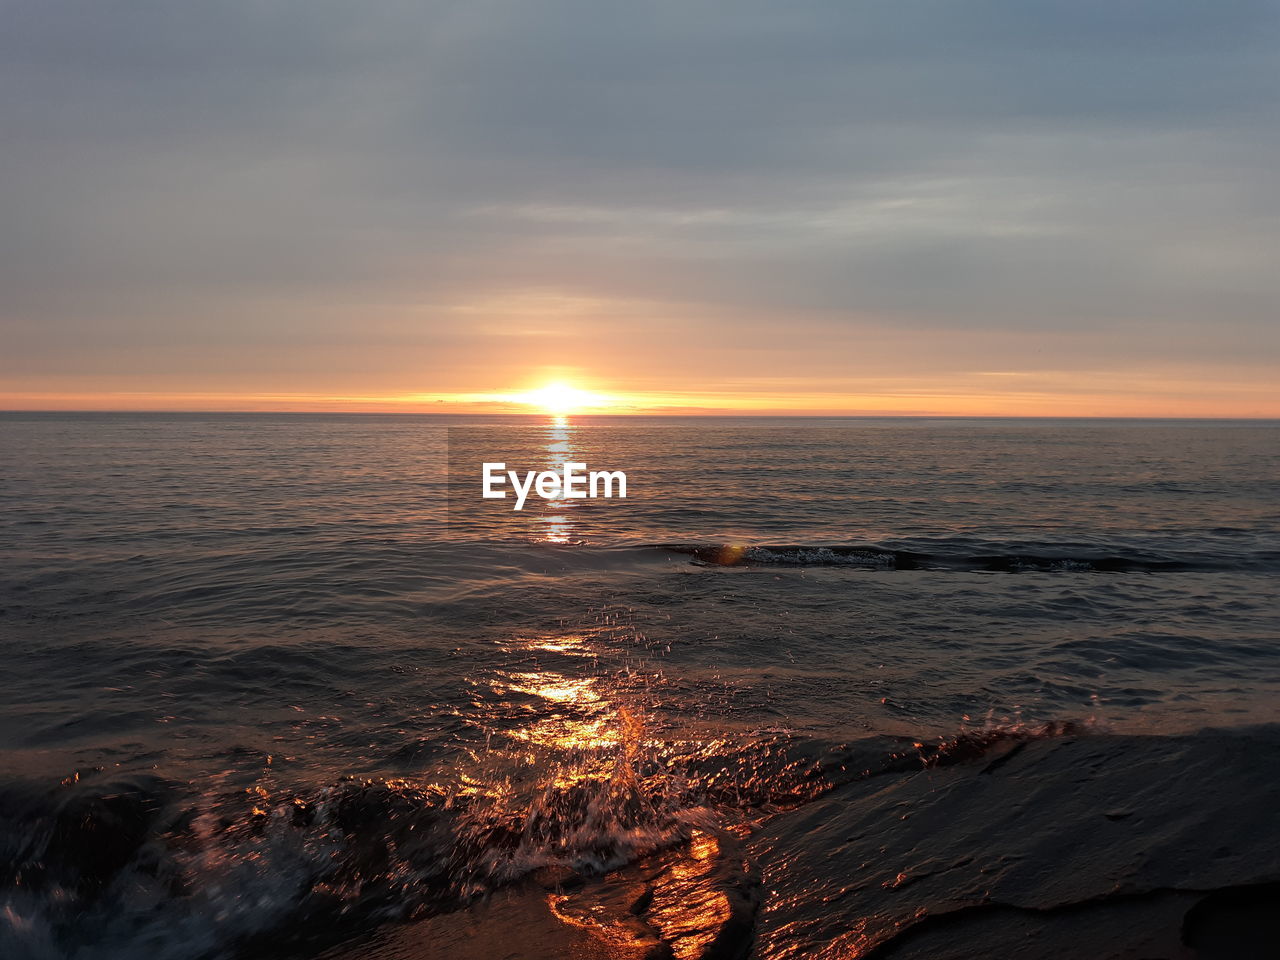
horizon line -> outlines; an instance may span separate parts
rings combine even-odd
[[[966,420],[1121,420],[1144,421],[1280,421],[1280,415],[1247,415],[1223,416],[1108,414],[971,414],[937,413],[799,413],[756,411],[662,412],[587,412],[555,413],[543,411],[459,412],[316,409],[312,410],[158,409],[62,409],[8,408],[0,410],[0,415],[38,414],[43,415],[73,415],[263,416],[435,417],[467,418],[484,417],[512,417],[544,419],[619,418],[663,418],[839,419]]]

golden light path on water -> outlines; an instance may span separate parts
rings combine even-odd
[[[636,957],[639,943],[664,944],[677,960],[702,956],[735,912],[726,894],[725,864],[735,862],[735,855],[722,849],[725,833],[702,790],[711,783],[723,784],[746,773],[725,768],[727,742],[704,728],[673,728],[654,696],[665,684],[660,671],[641,666],[647,658],[627,617],[600,610],[595,624],[561,631],[517,633],[499,641],[504,653],[502,661],[473,676],[482,723],[491,733],[486,772],[466,786],[488,804],[483,823],[520,823],[517,847],[494,855],[498,874],[515,878],[541,864],[586,871],[577,890],[542,895],[550,920],[584,931],[605,946],[608,957]],[[540,469],[561,473],[566,463],[586,460],[579,427],[570,416],[570,393],[551,391],[540,397],[550,414],[541,426],[536,447]],[[534,539],[552,545],[575,543],[577,502],[561,495],[540,502]],[[618,889],[644,889],[639,911],[618,910]],[[623,652],[627,665],[618,673],[605,666]]]
[[[505,687],[505,691],[542,698],[553,710],[553,716],[543,717],[524,727],[511,731],[511,736],[530,743],[563,751],[597,750],[619,745],[623,733],[616,719],[616,709],[602,695],[598,678],[592,677],[571,680],[553,672],[523,672],[510,674],[510,681]]]
[[[517,635],[503,641],[509,665],[485,673],[483,683],[497,700],[493,706],[516,722],[503,725],[503,735],[513,752],[541,782],[530,799],[510,801],[529,803],[528,823],[545,823],[560,832],[540,838],[545,853],[611,845],[624,856],[600,872],[589,871],[570,888],[540,894],[549,919],[593,937],[613,960],[638,958],[661,941],[676,960],[701,958],[733,914],[722,876],[724,862],[732,862],[705,808],[686,810],[680,792],[685,780],[671,767],[673,742],[647,724],[645,688],[600,671],[603,648],[626,641],[611,625],[595,630]],[[566,802],[583,806],[567,814]]]
[[[546,469],[557,471],[563,470],[564,464],[572,460],[575,452],[571,437],[571,425],[568,415],[557,415],[551,417],[548,435]],[[567,512],[570,507],[569,501],[565,497],[546,501],[548,509],[558,511],[542,519],[545,527],[542,539],[549,543],[570,543],[572,527]]]

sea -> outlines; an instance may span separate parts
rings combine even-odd
[[[511,957],[838,958],[871,957],[1254,956],[1280,901],[1280,421],[266,414],[5,413],[0,424],[0,956],[14,960]],[[541,471],[573,463],[626,474],[626,497],[484,499],[481,466]]]

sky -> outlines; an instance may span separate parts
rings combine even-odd
[[[442,412],[520,409],[532,390],[562,383],[605,412],[774,412],[937,415],[1280,416],[1280,2],[1252,0],[896,0],[892,2],[523,0],[173,3],[168,0],[0,0],[0,409],[392,410]]]

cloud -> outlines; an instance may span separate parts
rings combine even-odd
[[[1280,284],[1266,251],[1280,248],[1277,160],[1280,9],[1270,2],[948,2],[852,3],[322,2],[201,4],[10,1],[0,42],[0,118],[7,148],[0,164],[0,372],[33,384],[121,371],[143,384],[186,348],[205,352],[182,362],[212,386],[309,358],[320,391],[338,356],[360,352],[359,376],[400,376],[406,350],[424,381],[484,375],[483,355],[518,341],[541,358],[551,344],[568,366],[586,367],[623,344],[637,377],[658,381],[670,344],[645,330],[681,328],[695,368],[727,382],[749,361],[801,381],[813,364],[859,366],[858,340],[897,330],[894,346],[877,357],[892,372],[918,369],[931,330],[973,339],[996,367],[1024,365],[1074,332],[1080,368],[1172,362],[1275,362]],[[522,316],[518,304],[596,303],[590,319]],[[766,333],[783,323],[807,330],[805,341],[779,345]],[[492,376],[506,376],[518,358],[503,357]]]

